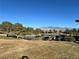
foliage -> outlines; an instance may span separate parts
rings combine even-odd
[[[1,23],[0,26],[0,32],[10,33],[11,32],[16,33],[14,34],[18,35],[22,34],[20,35],[33,34],[37,34],[41,33],[42,30],[41,29],[37,29],[35,30],[31,27],[24,27],[21,23],[17,23],[13,24],[12,23],[8,21],[5,21]]]
[[[14,24],[8,21],[5,21],[1,23],[0,26],[0,33],[5,33],[3,32],[8,33],[12,32],[16,34],[16,35],[20,35],[33,34],[40,34],[44,31],[39,28],[33,29],[35,28],[29,27],[25,27],[20,23],[14,23]],[[72,29],[66,29],[64,33],[73,35],[77,35],[79,33],[79,29],[74,28]],[[54,29],[53,32],[52,31],[52,30],[47,31],[51,34],[52,33],[54,32],[55,33],[57,33],[57,30]],[[62,32],[61,30],[60,33]]]
[[[79,34],[78,33],[78,30],[76,28],[72,28],[74,29],[71,29],[70,34],[75,35]]]
[[[36,30],[35,28],[34,34],[38,34],[42,33],[42,30],[38,28]]]
[[[4,21],[3,23],[2,21],[1,28],[2,30],[8,33],[9,32],[11,31],[12,27],[12,23],[8,22],[9,21]]]

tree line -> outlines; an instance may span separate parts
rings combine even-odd
[[[10,32],[18,34],[17,35],[21,34],[23,35],[30,34],[39,34],[43,31],[41,29],[37,28],[35,29],[31,27],[25,27],[20,23],[14,23],[14,24],[8,21],[3,21],[0,25],[0,33],[6,33],[6,34],[10,33]]]
[[[31,34],[40,34],[44,31],[39,28],[33,29],[35,28],[29,27],[25,27],[20,23],[14,23],[14,24],[8,21],[3,21],[0,25],[0,33],[6,33],[7,34],[11,32],[17,34],[17,35],[22,34],[22,35]],[[63,32],[66,34],[78,35],[79,33],[79,29],[74,28],[72,29],[67,29]],[[58,32],[54,29],[53,32],[56,33]],[[49,30],[49,33],[52,33],[52,30]],[[60,34],[62,32],[60,29]]]

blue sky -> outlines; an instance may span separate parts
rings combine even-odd
[[[13,23],[14,23],[18,22],[23,24],[24,26],[29,27],[27,26],[34,27],[44,27],[48,26],[65,27],[79,28],[79,24],[74,22],[75,19],[78,18],[79,18],[79,0],[0,0],[0,23],[3,21],[9,21]]]

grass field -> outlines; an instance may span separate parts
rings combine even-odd
[[[30,59],[79,59],[79,44],[77,44],[72,42],[68,42],[54,41],[44,41],[38,40],[34,41],[36,40],[33,41],[29,40],[31,41],[23,40],[4,40],[0,39],[0,59],[21,59],[22,56],[28,56],[29,58]]]

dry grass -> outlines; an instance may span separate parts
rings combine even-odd
[[[39,40],[35,41],[19,40],[0,40],[0,59],[21,59],[21,55],[22,57],[24,55],[29,57],[29,59],[79,59],[79,44],[78,44],[71,42],[67,42],[53,41],[43,41]]]

